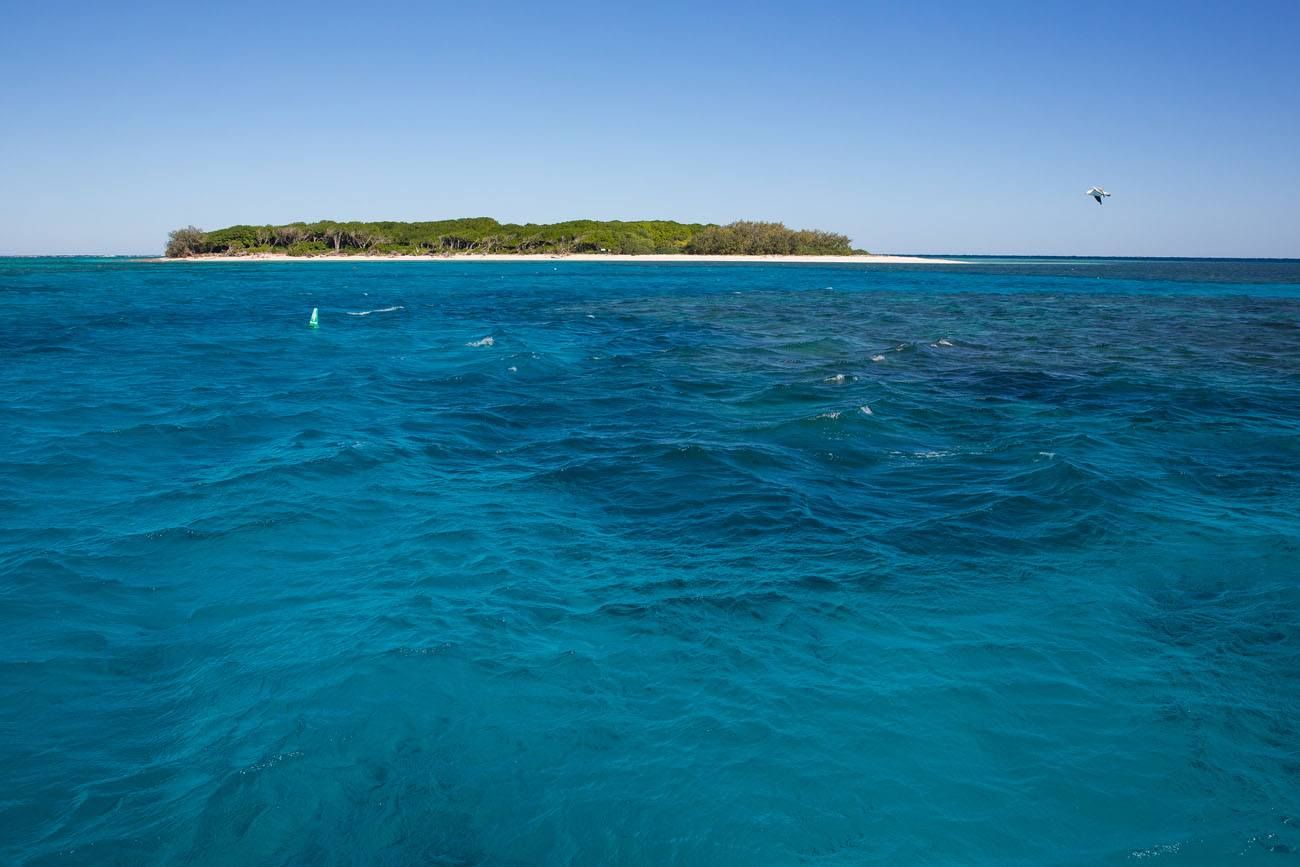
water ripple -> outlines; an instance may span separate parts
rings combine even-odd
[[[480,863],[1269,863],[1300,848],[1300,512],[1300,265],[1262,262],[987,262],[970,267],[536,266],[528,263],[178,266],[75,260],[0,260],[0,631],[0,861],[19,864]]]

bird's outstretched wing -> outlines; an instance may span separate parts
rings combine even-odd
[[[1094,194],[1093,197],[1099,204],[1103,204],[1103,200],[1101,194]]]

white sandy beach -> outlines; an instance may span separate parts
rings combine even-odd
[[[352,255],[291,256],[281,254],[255,254],[244,256],[225,256],[209,255],[175,259],[159,258],[147,260],[161,262],[319,262],[475,262],[550,261],[660,263],[723,263],[746,262],[773,264],[963,264],[957,260],[925,257],[889,255],[728,255],[722,256],[671,254],[626,255],[620,254],[465,254],[445,256]]]

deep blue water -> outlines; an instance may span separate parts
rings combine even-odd
[[[582,864],[1280,864],[1300,855],[1300,262],[996,260],[958,267],[423,263],[165,264],[83,259],[0,261],[0,862],[19,864]]]

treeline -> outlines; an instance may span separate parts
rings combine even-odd
[[[446,255],[462,253],[499,254],[566,254],[570,253],[748,255],[845,255],[855,253],[845,235],[815,230],[792,230],[779,223],[740,221],[725,225],[679,223],[674,221],[603,221],[581,220],[550,224],[502,224],[491,218],[468,218],[429,222],[300,222],[281,225],[239,225],[206,232],[192,226],[170,232],[165,254],[172,258],[212,255],[235,256],[274,253],[302,256],[372,254],[377,255]]]
[[[790,230],[781,223],[767,222],[739,221],[723,226],[706,226],[690,240],[687,252],[706,255],[847,255],[854,252],[846,235],[818,230]]]

